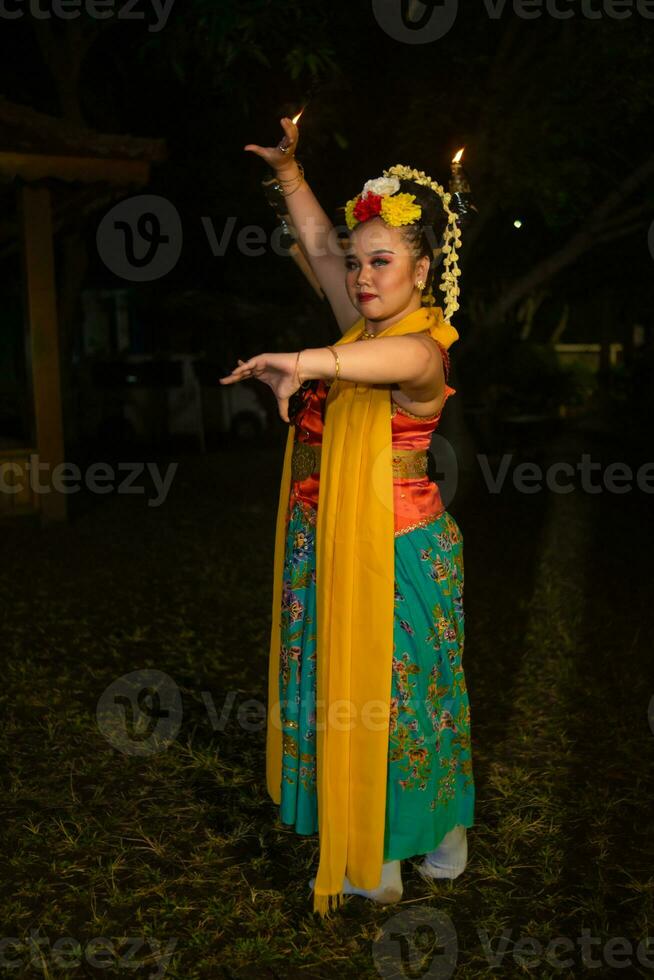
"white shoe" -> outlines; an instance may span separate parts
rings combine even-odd
[[[440,879],[455,879],[466,869],[468,853],[466,828],[461,825],[456,825],[444,838],[436,849],[425,856],[418,870],[422,877],[427,880]]]
[[[358,888],[351,883],[346,875],[344,878],[342,890],[344,894],[354,894],[368,898],[381,905],[393,904],[401,900],[403,893],[403,885],[401,875],[401,862],[397,860],[384,863],[382,867],[382,874],[380,884],[377,888],[370,890]],[[315,886],[315,878],[311,878],[309,883],[311,892]]]

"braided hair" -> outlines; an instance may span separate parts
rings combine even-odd
[[[442,251],[443,239],[448,220],[441,197],[431,188],[409,179],[400,179],[400,192],[414,195],[415,201],[422,209],[422,221],[401,226],[401,232],[415,262],[424,257],[429,258],[429,268],[426,279],[426,284],[423,300],[434,302],[434,288],[437,284],[437,270],[442,260]]]

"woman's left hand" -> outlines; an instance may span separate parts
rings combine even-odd
[[[253,377],[266,383],[273,391],[277,400],[280,417],[286,422],[290,421],[288,415],[288,404],[290,396],[300,388],[295,369],[297,357],[297,353],[265,353],[257,355],[245,362],[239,359],[237,368],[229,375],[219,379],[221,384],[229,384],[240,381],[249,377]]]

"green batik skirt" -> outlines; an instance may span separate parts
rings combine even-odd
[[[473,826],[475,792],[471,754],[470,709],[462,662],[464,643],[463,579],[463,538],[456,521],[446,510],[433,522],[395,537],[395,607],[384,861],[407,858],[432,852],[455,825]],[[302,835],[318,833],[316,777],[316,592],[315,539],[317,511],[304,502],[296,502],[288,518],[282,592],[280,667],[280,692],[283,745],[280,820]]]

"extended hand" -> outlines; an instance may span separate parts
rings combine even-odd
[[[247,144],[243,150],[255,152],[277,172],[292,164],[299,138],[299,128],[289,119],[285,117],[280,121],[285,134],[281,141],[286,147],[285,153],[279,148],[279,144],[275,147],[265,147],[254,144]]]
[[[245,362],[239,359],[237,368],[229,375],[219,379],[221,384],[229,384],[240,381],[248,377],[254,377],[269,385],[276,397],[280,416],[285,422],[289,423],[288,408],[289,397],[299,388],[295,367],[297,353],[262,353]]]

